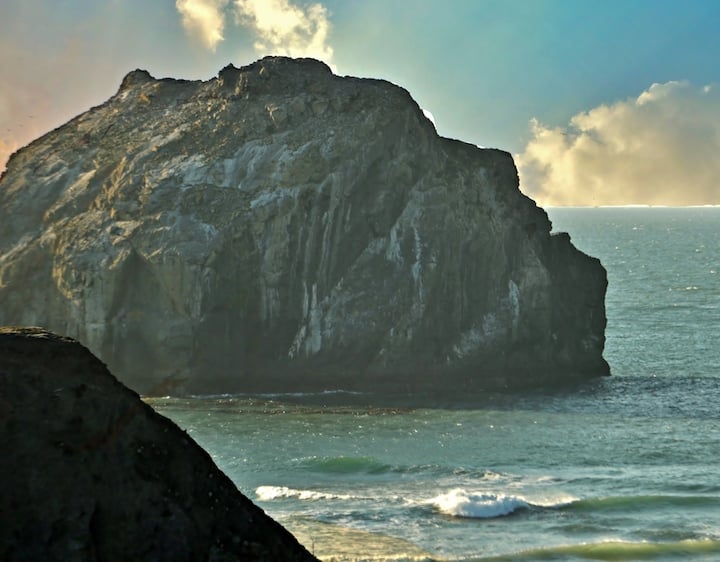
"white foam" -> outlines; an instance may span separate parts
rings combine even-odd
[[[463,489],[457,488],[431,499],[428,503],[432,505],[442,513],[456,517],[479,518],[493,518],[508,515],[519,509],[524,509],[531,506],[524,498],[502,494],[482,493],[472,493]]]
[[[255,491],[258,500],[263,501],[268,501],[286,498],[295,498],[301,500],[317,501],[320,500],[346,500],[359,499],[355,496],[342,494],[336,494],[320,491],[295,489],[283,486],[260,486]]]

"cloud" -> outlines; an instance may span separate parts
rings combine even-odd
[[[254,43],[254,48],[259,55],[284,55],[294,57],[313,57],[324,61],[332,66],[333,48],[327,43],[331,27],[327,10],[320,2],[301,7],[294,4],[287,0],[233,0],[234,24],[252,30],[257,37]],[[182,18],[182,24],[188,34],[200,42],[208,49],[214,52],[218,44],[225,39],[226,13],[230,0],[176,0],[176,8]]]
[[[519,171],[523,191],[543,205],[617,205],[634,204],[681,205],[720,204],[720,116],[720,91],[717,86],[696,87],[687,82],[669,82],[662,84],[654,84],[636,98],[598,107],[574,116],[566,127],[548,127],[536,120],[531,121],[532,137],[522,153],[515,156]]]
[[[252,28],[259,37],[253,46],[259,54],[287,55],[293,57],[314,57],[331,65],[333,50],[328,43],[328,37],[331,27],[327,9],[320,4],[312,4],[303,9],[290,3],[289,0],[234,0],[236,24]]]
[[[228,4],[230,0],[176,0],[176,7],[182,18],[182,24],[189,35],[199,40],[205,47],[214,52],[219,42],[223,41],[224,37],[225,17],[223,10]]]
[[[435,127],[437,127],[434,115],[428,110],[423,108],[421,108],[424,115],[433,125]]]

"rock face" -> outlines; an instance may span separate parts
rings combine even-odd
[[[316,560],[284,529],[246,498],[187,434],[141,401],[137,395],[119,383],[99,360],[77,342],[37,329],[0,329],[0,482],[0,558],[4,561],[191,561],[307,561]]]
[[[14,154],[0,183],[0,323],[41,325],[81,340],[127,383],[142,392],[355,389],[424,389],[509,386],[609,374],[602,354],[604,345],[606,272],[598,261],[574,249],[567,235],[553,236],[547,214],[519,191],[516,168],[509,154],[441,138],[406,91],[385,81],[336,76],[321,62],[271,57],[239,69],[229,66],[208,82],[155,79],[142,70],[128,73],[116,95]]]

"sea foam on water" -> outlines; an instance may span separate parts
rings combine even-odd
[[[295,498],[301,500],[350,500],[359,499],[358,497],[344,494],[336,494],[313,490],[295,489],[283,486],[259,486],[255,491],[258,500],[263,501],[267,501],[285,498]]]
[[[472,493],[460,488],[456,488],[429,500],[429,504],[434,506],[440,512],[450,516],[473,518],[493,518],[508,515],[519,509],[529,508],[530,504],[524,499],[520,497],[488,493]]]

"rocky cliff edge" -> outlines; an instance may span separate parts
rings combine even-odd
[[[4,561],[152,561],[156,562],[309,561],[316,560],[283,528],[247,499],[188,435],[140,400],[137,394],[120,384],[97,358],[77,342],[39,329],[0,328],[0,496],[0,558]]]

